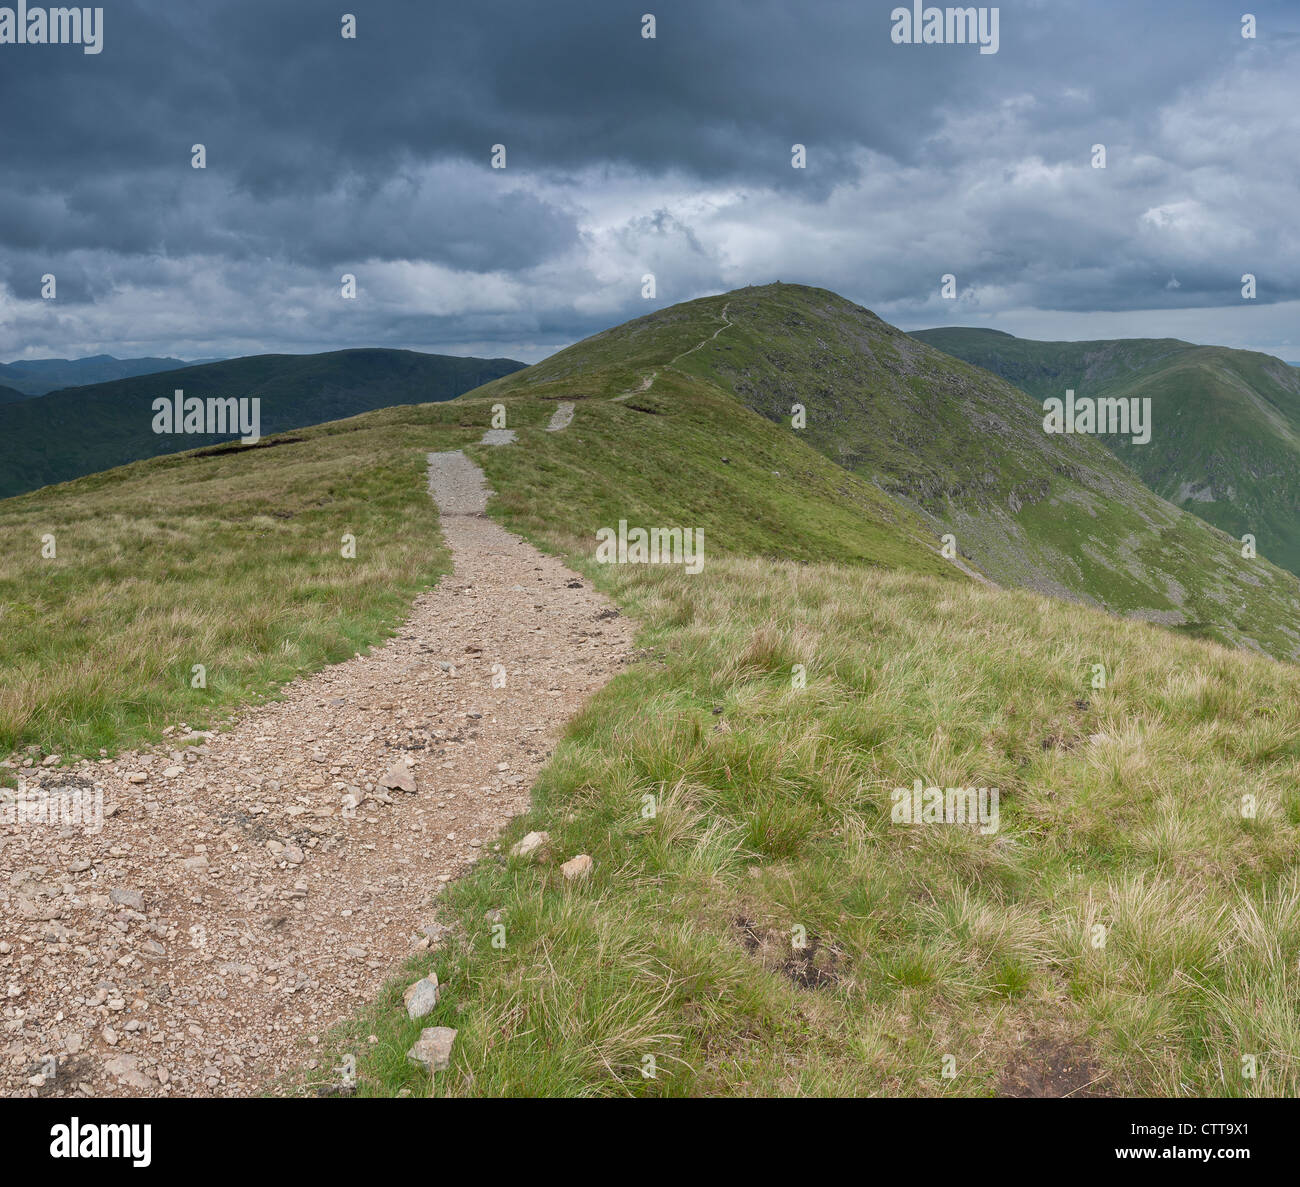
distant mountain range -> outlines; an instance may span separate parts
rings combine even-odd
[[[166,371],[218,361],[214,359],[186,360],[171,358],[144,358],[118,359],[109,355],[99,355],[73,360],[59,359],[22,360],[0,365],[0,383],[7,390],[0,390],[0,403],[11,402],[14,397],[21,398],[37,396],[68,387],[83,386]]]
[[[74,388],[0,404],[0,440],[6,445],[6,463],[0,474],[0,498],[162,454],[174,453],[231,440],[233,435],[172,435],[153,432],[153,401],[181,389],[189,397],[259,397],[262,435],[299,428],[393,405],[447,401],[469,389],[522,368],[525,364],[511,360],[433,355],[401,350],[357,349],[313,355],[265,355],[214,362]]]
[[[1156,493],[1238,538],[1251,533],[1262,556],[1300,574],[1300,371],[1266,354],[1212,346],[1200,346],[1174,339],[1131,339],[1041,343],[982,328],[942,328],[914,332],[912,336],[957,358],[995,372],[1039,401],[1074,390],[1077,397],[1151,398],[1153,432],[1148,444],[1134,444],[1129,437],[1097,436],[1098,440],[1125,462]]]

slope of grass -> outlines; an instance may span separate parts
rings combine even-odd
[[[271,355],[234,359],[70,389],[9,404],[0,403],[0,435],[10,452],[0,477],[0,498],[155,456],[229,441],[232,436],[154,434],[153,400],[183,389],[188,398],[260,398],[261,434],[269,435],[397,404],[448,400],[493,378],[518,370],[523,364],[503,359],[492,360],[423,354],[409,351],[366,349],[303,356]]]
[[[0,503],[0,754],[28,745],[69,756],[131,746],[180,716],[195,727],[299,674],[339,660],[382,638],[397,623],[412,594],[445,570],[436,513],[423,482],[427,451],[465,447],[483,463],[501,496],[498,509],[512,527],[551,547],[596,547],[595,530],[624,518],[650,526],[688,526],[704,531],[705,556],[754,555],[871,564],[960,578],[918,519],[804,445],[707,386],[681,382],[672,408],[655,415],[614,400],[585,405],[566,433],[545,433],[550,403],[514,401],[509,414],[521,440],[505,450],[472,445],[491,421],[493,400],[396,407],[270,439],[257,448],[223,447],[158,458]],[[344,532],[357,536],[356,560],[339,555]],[[207,667],[207,689],[190,688],[192,666]],[[55,537],[56,558],[41,557],[45,535]]]
[[[1148,1095],[1294,1094],[1300,1087],[1300,871],[1300,674],[1293,668],[1033,595],[858,567],[814,566],[724,558],[698,576],[634,566],[586,570],[644,622],[644,660],[614,681],[577,720],[534,789],[534,809],[505,839],[544,828],[552,843],[540,858],[493,857],[440,897],[439,919],[453,928],[441,951],[417,959],[368,1014],[330,1036],[320,1063],[328,1070],[355,1054],[361,1095],[729,1095],[733,1094],[990,1095],[1039,1074],[1056,1090]],[[1000,829],[990,836],[960,825],[891,824],[890,791],[916,780],[1000,789]],[[431,1083],[404,1055],[424,1025],[458,1028],[452,1067]],[[431,967],[445,989],[435,1014],[415,1024],[401,1010],[400,989]],[[588,881],[567,883],[558,865],[579,852],[596,860]],[[1051,1079],[1061,1059],[1078,1071],[1068,1083]],[[1257,1055],[1258,1077],[1242,1077],[1242,1056]],[[1107,688],[1091,687],[1095,663],[1107,667]],[[807,687],[794,687],[792,665],[806,666]]]
[[[910,332],[910,336],[941,351],[997,374],[1040,401],[1053,396],[1063,396],[1067,387],[1083,394],[1136,375],[1197,348],[1194,344],[1176,339],[1123,339],[1050,342],[1024,339],[996,330],[968,327],[944,327]]]
[[[182,718],[196,728],[305,671],[347,658],[386,634],[403,616],[413,595],[448,565],[423,481],[424,455],[405,446],[401,427],[378,427],[214,456],[181,455],[153,460],[0,503],[0,753],[30,744],[67,757],[116,750],[155,737],[165,723]],[[355,560],[340,555],[345,532],[357,539]],[[206,689],[191,688],[193,665],[206,667]],[[53,536],[55,557],[42,556],[45,536]]]
[[[952,567],[937,555],[939,541],[919,517],[891,501],[873,486],[831,464],[807,444],[744,409],[718,389],[669,371],[655,383],[653,399],[610,400],[622,379],[597,370],[584,377],[584,389],[597,394],[579,403],[572,426],[562,434],[543,431],[553,407],[549,402],[516,401],[509,404],[508,421],[521,434],[517,446],[504,449],[477,445],[467,451],[483,467],[497,496],[490,507],[509,528],[552,548],[594,550],[596,530],[625,520],[631,525],[692,527],[703,532],[706,553],[885,565],[920,572],[956,576]],[[461,402],[486,421],[496,400],[475,393]]]
[[[925,346],[861,308],[825,290],[781,284],[743,289],[678,305],[596,335],[538,364],[468,394],[475,399],[589,400],[622,390],[638,392],[624,402],[673,406],[674,383],[690,379],[708,390],[732,396],[792,437],[796,436],[924,520],[932,537],[951,532],[962,555],[994,580],[1100,606],[1113,612],[1158,621],[1283,658],[1300,659],[1300,582],[1265,559],[1242,557],[1242,544],[1158,497],[1094,438],[1046,434],[1031,400],[998,377]],[[796,404],[807,412],[804,429],[791,424]]]

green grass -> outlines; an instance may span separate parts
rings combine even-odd
[[[887,498],[891,507],[911,510],[930,539],[952,532],[963,558],[999,583],[1081,600],[1117,613],[1169,623],[1204,623],[1217,637],[1285,659],[1300,660],[1300,582],[1264,558],[1241,557],[1241,543],[1161,499],[1095,438],[1044,434],[1041,413],[1025,394],[990,373],[941,353],[827,290],[781,284],[747,288],[674,306],[585,340],[541,363],[469,393],[472,398],[589,399],[635,388],[654,375],[648,395],[663,409],[676,405],[684,388],[731,398],[846,469]],[[648,414],[646,435],[668,429],[657,415]],[[806,409],[806,427],[792,428],[793,406]]]
[[[429,451],[464,447],[483,464],[500,495],[496,508],[510,526],[551,547],[594,547],[596,529],[625,517],[652,525],[682,524],[704,530],[706,555],[758,555],[882,565],[957,578],[921,521],[795,439],[711,389],[682,382],[665,414],[655,416],[609,400],[584,404],[572,429],[556,435],[542,429],[553,407],[545,401],[511,401],[510,421],[521,433],[519,444],[503,450],[473,445],[490,422],[493,399],[398,407],[300,431],[265,447],[170,455],[0,503],[0,754],[29,747],[68,757],[135,747],[179,719],[198,729],[304,673],[346,658],[391,634],[416,591],[432,584],[448,565],[423,477]],[[340,556],[342,535],[357,536],[357,558]],[[207,668],[207,688],[190,687],[195,663]],[[57,558],[42,559],[40,539],[55,537]]]
[[[423,481],[424,455],[380,417],[375,428],[315,435],[311,440],[207,457],[188,455],[154,460],[0,503],[0,753],[30,746],[68,758],[131,747],[157,737],[164,725],[181,720],[200,729],[238,706],[271,694],[287,679],[344,659],[387,636],[405,615],[413,596],[449,567]],[[356,559],[340,555],[345,532],[356,536]],[[195,664],[206,667],[206,688],[191,687]],[[54,536],[56,557],[42,558],[42,538]],[[428,412],[454,424],[458,412]]]
[[[403,1054],[426,1024],[459,1029],[452,1069],[436,1078],[436,1095],[995,1094],[1006,1072],[1033,1062],[1026,1034],[1087,1057],[1101,1092],[1138,1095],[1293,1094],[1299,1089],[1300,893],[1296,812],[1300,773],[1300,674],[1293,668],[1040,598],[871,569],[722,559],[696,578],[663,570],[586,568],[643,622],[644,661],[619,677],[579,716],[534,789],[534,810],[506,838],[545,828],[552,843],[541,859],[496,856],[442,895],[439,918],[455,926],[443,950],[420,959],[365,1016],[329,1038],[323,1067],[357,1054],[361,1095],[427,1094],[430,1081]],[[1001,789],[1001,830],[990,838],[959,826],[891,824],[888,792],[917,778],[943,785],[987,784]],[[406,980],[432,966],[445,990],[435,1015],[413,1024],[399,1006]],[[597,863],[586,883],[567,884],[558,863],[582,851]],[[489,909],[502,911],[506,946],[493,948]],[[1258,1080],[1240,1078],[1240,1055],[1259,1055]],[[790,946],[797,926],[813,945],[810,962]],[[1109,687],[1092,689],[1092,664],[1108,666]],[[807,666],[807,688],[792,688],[791,663]],[[1257,797],[1256,817],[1242,819],[1241,796]],[[942,1077],[943,1055],[955,1056],[956,1079]],[[1095,924],[1107,928],[1104,948],[1091,945]]]

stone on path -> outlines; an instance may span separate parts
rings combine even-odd
[[[413,772],[404,760],[398,760],[379,781],[379,787],[391,790],[397,790],[414,793],[417,787]]]

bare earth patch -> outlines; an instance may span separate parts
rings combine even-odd
[[[106,818],[101,834],[28,823],[0,830],[0,1092],[12,1095],[237,1095],[254,1093],[310,1056],[310,1040],[365,1005],[417,946],[438,885],[467,871],[510,819],[529,808],[529,789],[565,721],[628,660],[631,626],[572,572],[482,516],[485,492],[481,472],[458,452],[430,455],[430,492],[439,502],[455,572],[419,598],[396,637],[372,652],[288,685],[283,701],[259,707],[199,744],[23,774],[54,787],[79,777],[102,789]]]
[[[998,1082],[997,1095],[1002,1097],[1025,1098],[1099,1097],[1106,1095],[1104,1078],[1087,1047],[1080,1042],[1039,1036],[1027,1038],[1025,1043],[1010,1060]]]

